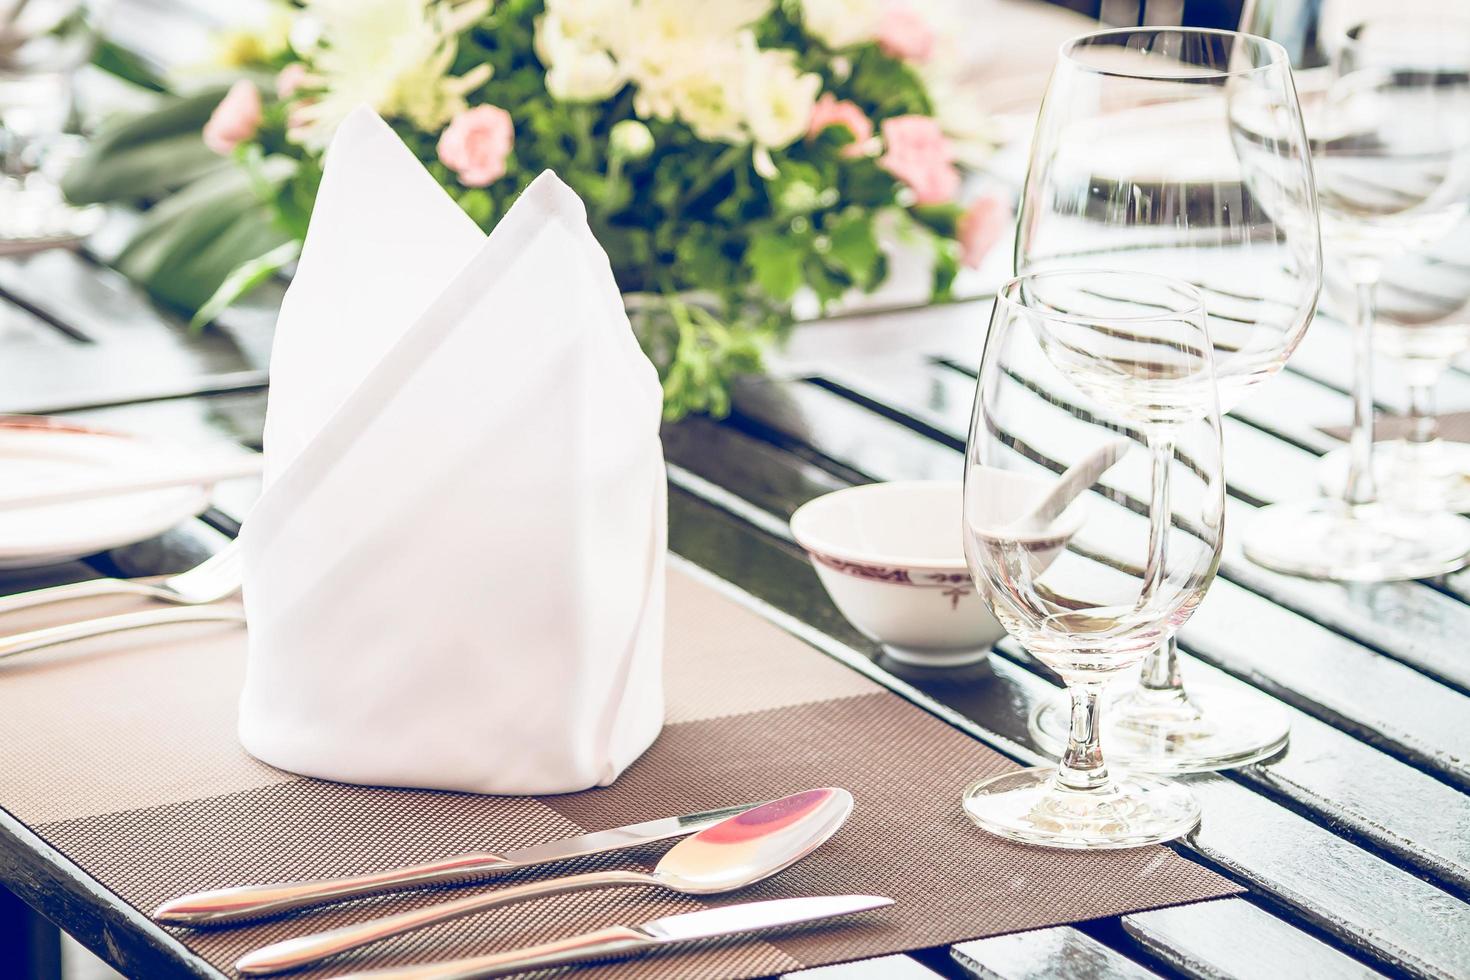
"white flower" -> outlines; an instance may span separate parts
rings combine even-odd
[[[293,112],[291,138],[315,150],[325,146],[341,120],[358,105],[366,102],[385,116],[404,116],[420,129],[433,132],[466,107],[464,95],[489,77],[489,66],[482,65],[459,77],[447,76],[457,49],[458,35],[488,12],[490,0],[308,0],[305,14],[319,26],[319,36],[309,49],[297,51],[323,81],[323,95]]]
[[[742,78],[743,65],[739,50],[731,43],[708,42],[671,66],[661,83],[667,93],[675,115],[687,123],[700,139],[730,143],[745,142]]]
[[[742,59],[744,63],[744,91],[745,123],[755,143],[773,149],[783,148],[807,133],[813,107],[823,82],[819,75],[801,72],[796,68],[794,53],[786,50],[761,50],[756,47],[753,36],[747,35],[742,45]]]
[[[590,32],[575,36],[568,33],[566,26],[557,14],[546,14],[537,20],[534,45],[538,56],[547,69],[546,85],[549,92],[558,100],[578,102],[603,100],[624,85],[625,77],[621,68]]]
[[[655,147],[655,140],[647,126],[636,119],[624,119],[613,125],[609,134],[609,143],[612,154],[626,160],[640,160],[650,155]]]
[[[705,131],[725,130],[726,114],[716,93],[725,86],[738,84],[738,57],[734,46],[737,33],[769,12],[770,0],[640,0],[624,10],[605,38],[613,54],[637,88],[635,109],[641,116],[666,119],[682,114],[681,107],[693,107]]]
[[[876,36],[883,8],[879,0],[801,0],[800,4],[803,25],[808,32],[834,50],[872,41]]]
[[[548,0],[545,4],[546,14],[558,20],[566,36],[605,45],[627,13],[627,0]]]

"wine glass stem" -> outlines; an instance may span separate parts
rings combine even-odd
[[[1150,596],[1161,583],[1166,569],[1167,554],[1166,549],[1168,531],[1171,524],[1169,478],[1173,453],[1173,440],[1166,434],[1153,434],[1149,441],[1153,459],[1151,490],[1149,561],[1145,576],[1144,596]],[[1173,638],[1153,648],[1145,659],[1140,677],[1140,686],[1151,692],[1171,692],[1179,701],[1185,698],[1178,657]]]
[[[1373,371],[1373,328],[1376,315],[1376,280],[1363,276],[1355,282],[1356,300],[1356,319],[1354,329],[1353,427],[1351,435],[1348,478],[1345,489],[1346,502],[1353,506],[1373,503],[1377,496],[1373,470],[1374,434]]]
[[[1439,438],[1439,429],[1434,382],[1426,383],[1417,377],[1409,383],[1409,409],[1410,425],[1407,441],[1414,444],[1422,445],[1434,442]]]
[[[1170,432],[1152,432],[1147,439],[1152,456],[1152,468],[1150,488],[1150,521],[1147,565],[1145,569],[1142,597],[1145,602],[1150,602],[1165,579],[1167,556],[1166,544],[1171,523],[1170,473],[1174,447],[1174,441]]]
[[[1081,791],[1093,791],[1109,783],[1109,775],[1103,759],[1100,740],[1101,695],[1104,689],[1103,683],[1094,680],[1074,681],[1068,680],[1068,689],[1071,701],[1071,708],[1068,744],[1059,766],[1057,781],[1066,788]]]
[[[1141,687],[1157,696],[1165,692],[1171,693],[1180,700],[1185,700],[1184,688],[1175,638],[1171,637],[1151,651],[1144,661],[1139,683]]]

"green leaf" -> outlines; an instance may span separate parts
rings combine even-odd
[[[92,60],[93,65],[129,83],[148,90],[162,93],[168,90],[163,80],[144,59],[135,53],[104,38],[98,41]]]
[[[290,239],[262,255],[244,262],[229,273],[212,296],[202,304],[191,320],[189,326],[190,330],[197,330],[213,320],[223,311],[252,290],[267,280],[300,255],[301,241]]]
[[[294,237],[275,222],[271,208],[257,196],[250,177],[242,169],[234,168],[199,182],[165,200],[147,213],[134,238],[117,258],[118,269],[163,302],[193,312],[209,301],[238,266],[273,249]],[[260,175],[272,182],[285,180],[296,166],[293,160],[273,156],[261,162]]]
[[[784,302],[789,300],[802,283],[802,263],[806,250],[797,236],[772,231],[752,240],[746,254],[746,261],[759,288],[774,300]]]
[[[855,284],[864,289],[870,288],[879,269],[879,258],[881,253],[873,225],[873,213],[853,208],[828,225],[829,248],[828,259],[845,273]]]
[[[460,206],[477,225],[488,231],[496,211],[494,200],[486,190],[477,188],[468,190],[459,196],[458,201]]]
[[[159,109],[115,121],[103,127],[89,143],[86,152],[72,164],[62,181],[63,191],[72,203],[85,204],[129,201],[156,196],[181,187],[207,174],[230,167],[231,163],[206,149],[200,135],[205,122],[224,94],[224,88],[214,88],[193,96],[171,100]]]
[[[956,237],[958,222],[964,210],[957,204],[939,204],[937,205],[922,205],[913,207],[910,212],[916,222],[930,229],[938,236],[951,239]]]
[[[959,269],[958,249],[955,243],[937,238],[936,245],[933,278],[933,299],[937,301],[951,299],[952,286]]]

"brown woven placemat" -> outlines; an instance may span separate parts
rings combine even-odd
[[[511,948],[594,928],[735,901],[823,893],[873,893],[898,899],[892,907],[833,923],[596,967],[597,976],[619,978],[729,978],[755,976],[1233,894],[1237,886],[1163,847],[1085,855],[1012,845],[975,830],[959,809],[959,793],[970,780],[1014,766],[971,738],[787,634],[709,585],[677,571],[670,576],[667,658],[668,726],[650,751],[612,787],[556,797],[513,798],[352,786],[296,777],[251,760],[234,741],[235,703],[243,669],[244,631],[221,625],[180,626],[77,643],[0,664],[0,804],[123,900],[144,912],[182,892],[236,884],[361,873],[471,850],[517,847],[658,816],[771,797],[826,784],[847,787],[858,801],[852,820],[831,842],[798,866],[738,896],[703,901],[635,887],[574,894],[496,910],[377,944],[296,976],[316,976]],[[443,900],[444,890],[377,897],[232,929],[172,930],[190,949],[231,976],[235,957],[266,942]],[[134,600],[104,600],[7,616],[6,631],[138,607]],[[527,873],[534,877],[609,866],[652,866],[666,844]]]

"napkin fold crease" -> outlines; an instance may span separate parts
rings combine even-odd
[[[266,489],[242,530],[250,653],[240,715],[240,740],[252,755],[286,770],[338,781],[494,793],[560,793],[608,784],[650,745],[661,727],[666,478],[658,431],[661,396],[656,373],[631,332],[606,256],[589,230],[581,200],[549,171],[529,185],[487,239],[376,115],[362,108],[345,120],[331,147],[306,244],[278,323],[265,435]]]

